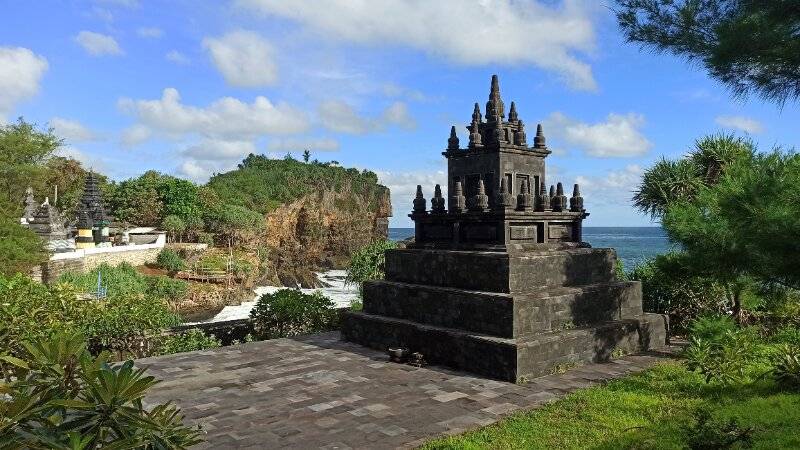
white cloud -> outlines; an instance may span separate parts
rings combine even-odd
[[[390,189],[391,201],[394,212],[394,221],[393,226],[410,226],[410,220],[406,218],[406,214],[412,210],[412,202],[415,196],[417,185],[421,185],[425,198],[429,200],[433,193],[436,184],[440,184],[444,195],[447,196],[447,176],[446,172],[443,168],[442,170],[429,170],[398,172],[392,171],[376,171],[380,183],[386,186]]]
[[[163,30],[157,27],[142,27],[137,29],[137,35],[141,37],[146,38],[157,39],[162,37],[164,33]]]
[[[417,125],[408,112],[407,105],[402,102],[395,102],[384,110],[378,118],[370,118],[360,115],[347,103],[337,100],[329,100],[320,104],[318,110],[319,116],[323,126],[333,131],[351,134],[362,134],[384,130],[387,126],[394,125],[406,129],[412,129]]]
[[[59,147],[55,153],[56,156],[61,156],[66,158],[70,158],[78,161],[86,168],[93,167],[93,162],[86,154],[76,147],[67,145]]]
[[[179,174],[196,182],[201,183],[206,182],[212,173],[212,169],[207,164],[205,165],[193,160],[186,160],[179,166],[178,170]]]
[[[565,0],[557,5],[545,0],[505,0],[466,2],[462,0],[444,0],[423,2],[412,0],[387,0],[376,2],[361,0],[312,0],[301,2],[287,2],[283,0],[237,0],[238,7],[264,14],[294,20],[330,39],[335,39],[369,46],[386,45],[400,45],[418,49],[435,56],[442,56],[458,64],[474,66],[530,64],[558,74],[573,88],[584,90],[596,90],[596,85],[590,65],[578,58],[575,53],[589,53],[596,43],[592,15],[597,6],[581,0]]]
[[[419,102],[427,100],[427,96],[421,92],[417,90],[405,88],[397,85],[393,83],[385,83],[381,88],[383,94],[389,97],[404,97],[410,99],[408,100]]]
[[[562,147],[564,143],[577,147],[590,156],[601,157],[628,157],[644,155],[653,145],[640,131],[645,122],[644,116],[635,113],[621,114],[610,113],[605,122],[590,124],[571,119],[559,112],[554,112],[544,122],[544,134],[548,139],[548,143],[558,148]]]
[[[172,50],[166,54],[165,57],[168,61],[181,65],[187,65],[191,63],[191,60],[186,56],[180,52],[176,50]]]
[[[214,139],[207,139],[185,149],[180,153],[195,160],[212,161],[223,161],[240,160],[251,153],[256,153],[256,148],[252,141],[229,141]]]
[[[578,176],[574,181],[581,186],[581,194],[585,199],[587,207],[590,211],[591,204],[606,206],[615,206],[624,205],[629,206],[633,195],[633,191],[638,187],[644,170],[638,165],[627,165],[624,169],[611,170],[601,177],[594,177]]]
[[[286,151],[290,152],[295,151],[302,151],[307,149],[310,151],[335,151],[339,150],[339,143],[337,140],[329,138],[306,138],[302,139],[292,138],[288,138],[284,139],[277,139],[270,141],[267,147],[271,152],[279,152]]]
[[[152,135],[152,131],[146,125],[137,124],[123,130],[120,140],[124,147],[133,147],[149,139]]]
[[[731,128],[743,131],[749,134],[758,134],[762,132],[764,128],[760,122],[752,118],[741,116],[718,116],[715,120],[716,123],[721,126],[727,128]]]
[[[11,114],[16,104],[37,94],[39,90],[41,78],[48,67],[48,62],[44,57],[37,55],[27,48],[17,47],[0,47],[0,123],[4,122],[7,115]]]
[[[83,30],[75,37],[75,41],[85,49],[91,56],[116,55],[121,55],[123,52],[116,40],[113,37],[106,35],[89,31]]]
[[[165,88],[160,99],[152,100],[135,100],[127,98],[120,99],[118,103],[121,110],[135,116],[140,124],[154,131],[173,137],[179,137],[188,133],[229,140],[244,140],[266,135],[303,133],[310,127],[305,114],[290,106],[282,103],[274,104],[263,96],[256,97],[253,103],[246,103],[231,97],[223,97],[204,107],[189,106],[182,103],[179,92],[173,88]]]
[[[50,120],[50,126],[52,126],[56,135],[61,138],[65,139],[67,142],[74,143],[90,141],[97,139],[95,133],[90,130],[78,121],[57,117],[55,117]]]
[[[212,62],[223,76],[228,84],[238,87],[257,87],[273,85],[277,78],[277,66],[273,59],[274,51],[271,44],[254,32],[239,30],[224,35],[218,38],[207,38],[203,40],[203,46],[209,51]]]

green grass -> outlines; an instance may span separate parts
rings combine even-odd
[[[696,423],[694,412],[702,408],[710,410],[714,419],[725,422],[735,417],[741,427],[754,427],[753,448],[766,449],[800,448],[800,392],[780,390],[771,380],[760,380],[750,384],[731,387],[705,383],[700,375],[688,372],[680,362],[660,363],[648,371],[600,386],[578,391],[540,409],[513,415],[495,424],[462,435],[431,441],[422,448],[429,450],[438,449],[670,449],[687,448],[687,429]]]

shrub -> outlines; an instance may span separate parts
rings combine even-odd
[[[643,299],[643,307],[645,311],[669,315],[671,329],[675,332],[684,332],[690,321],[703,314],[720,313],[724,311],[726,301],[724,291],[720,285],[709,279],[688,275],[680,265],[680,255],[676,253],[669,253],[656,257],[636,266],[629,274],[629,280],[642,281]]]
[[[385,261],[385,251],[396,248],[396,243],[386,240],[378,240],[356,251],[352,256],[348,265],[347,270],[346,283],[358,283],[360,291],[362,282],[372,280],[383,279],[385,275],[384,271]]]
[[[776,382],[784,386],[797,389],[800,388],[800,347],[786,345],[781,347],[775,359],[772,374]]]
[[[714,381],[726,385],[742,382],[746,379],[748,369],[754,363],[753,359],[756,351],[753,335],[745,330],[728,331],[717,340],[713,340],[694,337],[690,339],[690,344],[683,353],[687,361],[687,366],[689,370],[698,372],[704,376],[707,383]]]
[[[170,301],[175,301],[184,297],[188,289],[188,285],[185,281],[174,279],[164,276],[154,276],[152,277],[148,277],[149,288],[149,292],[152,296]]]
[[[692,321],[689,326],[690,337],[712,342],[719,342],[724,339],[728,332],[734,332],[737,328],[736,324],[730,316],[715,314],[710,315],[703,315]]]
[[[207,335],[201,330],[194,328],[179,334],[166,337],[162,342],[159,350],[159,354],[170,354],[201,350],[220,347],[221,342],[214,337]]]
[[[158,255],[156,261],[157,266],[171,273],[175,273],[186,268],[186,263],[174,250],[164,248]]]
[[[9,279],[0,277],[0,333],[4,349],[13,356],[22,351],[21,342],[47,338],[60,331],[72,330],[79,331],[87,338],[90,350],[96,353],[105,350],[117,351],[119,357],[130,355],[145,356],[152,353],[149,337],[160,333],[161,329],[176,325],[180,322],[179,317],[173,313],[163,299],[141,293],[121,294],[116,290],[109,289],[109,297],[102,299],[80,299],[74,286],[65,282],[50,288],[27,277],[19,275]],[[118,282],[122,279],[131,280],[123,277],[111,278]],[[83,279],[73,275],[79,283]]]
[[[338,313],[334,308],[334,303],[328,298],[317,292],[306,294],[296,289],[283,289],[271,294],[265,294],[260,297],[250,314],[256,333],[263,338],[271,338],[286,337],[306,333],[324,331],[332,329],[337,325]]]
[[[163,229],[169,233],[172,238],[172,242],[176,242],[186,229],[186,224],[182,218],[176,215],[167,215],[163,220],[161,225]]]
[[[750,448],[752,445],[752,440],[754,429],[750,427],[742,427],[736,418],[732,418],[727,421],[714,420],[709,410],[705,409],[700,409],[694,413],[695,423],[686,428],[687,442],[689,448],[693,450],[730,449],[739,444],[741,448]]]
[[[184,448],[202,442],[200,430],[185,426],[179,409],[168,403],[145,408],[142,401],[148,389],[157,383],[153,376],[144,376],[144,369],[134,369],[132,360],[118,365],[108,365],[108,355],[102,354],[94,358],[87,350],[86,343],[80,334],[56,334],[52,339],[42,339],[24,343],[20,358],[4,358],[14,364],[14,379],[1,385],[3,394],[0,398],[0,441],[4,448],[54,448],[75,449],[120,448],[169,449]]]

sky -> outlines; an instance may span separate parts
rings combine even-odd
[[[736,99],[701,68],[673,56],[652,54],[624,41],[609,7],[594,0],[379,0],[237,0],[221,1],[71,0],[27,2],[0,0],[0,123],[20,118],[52,128],[66,140],[61,152],[119,181],[153,169],[203,183],[213,174],[230,170],[250,152],[278,158],[310,149],[313,158],[374,171],[391,190],[394,213],[390,226],[411,226],[407,215],[417,183],[430,193],[436,183],[445,184],[446,164],[441,155],[453,124],[465,144],[474,101],[486,105],[491,74],[499,75],[501,95],[507,106],[513,100],[529,129],[541,122],[552,154],[547,158],[547,182],[580,183],[589,215],[585,226],[651,226],[651,220],[631,207],[630,198],[644,170],[660,158],[677,158],[689,151],[697,138],[724,131],[753,139],[762,150],[800,146],[800,104],[791,102],[781,107],[756,98]]]

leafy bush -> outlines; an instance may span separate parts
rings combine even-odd
[[[47,260],[47,253],[44,248],[43,241],[32,231],[20,225],[18,217],[4,217],[3,205],[0,205],[0,274],[11,276],[17,273],[29,273],[32,268]]]
[[[157,255],[156,263],[159,267],[171,273],[175,273],[186,268],[186,263],[175,251],[165,248]]]
[[[772,374],[776,382],[784,386],[797,389],[800,388],[800,347],[796,346],[790,346],[786,345],[781,347],[775,359]]]
[[[221,342],[212,336],[207,335],[202,331],[194,327],[193,329],[174,335],[166,337],[161,344],[158,354],[170,354],[201,350],[220,347]]]
[[[0,384],[0,440],[4,448],[49,448],[82,449],[117,448],[170,449],[184,448],[202,442],[200,430],[185,426],[179,409],[168,403],[145,408],[142,401],[148,389],[158,382],[152,377],[144,375],[144,369],[134,369],[132,361],[113,366],[108,364],[108,355],[91,356],[81,334],[56,334],[53,338],[25,342],[19,358],[3,358],[14,365],[14,377]]]
[[[347,272],[346,283],[358,283],[360,290],[362,282],[372,280],[383,279],[385,275],[384,271],[385,261],[385,250],[396,249],[396,243],[388,240],[378,240],[360,249],[353,254],[347,268]]]
[[[265,339],[291,336],[306,333],[324,331],[332,329],[337,325],[338,313],[334,308],[334,303],[328,298],[317,292],[306,294],[296,289],[283,289],[274,293],[262,295],[250,313],[256,333],[261,337]]]
[[[747,377],[747,370],[753,363],[752,359],[756,351],[752,334],[742,330],[728,331],[716,341],[692,337],[689,345],[684,352],[689,370],[698,372],[704,376],[707,383],[714,381],[726,385],[743,382]]]
[[[738,444],[742,448],[751,448],[754,429],[750,427],[742,427],[736,418],[732,418],[727,421],[714,420],[708,409],[703,408],[694,413],[695,423],[686,429],[687,441],[688,447],[693,450],[706,450],[729,449]]]
[[[180,236],[185,232],[187,228],[186,224],[182,218],[178,216],[173,214],[174,215],[169,215],[164,218],[160,226],[166,231],[167,231],[172,238],[172,242],[180,241]]]
[[[171,278],[164,276],[153,276],[151,277],[147,277],[149,286],[149,294],[152,296],[170,301],[178,300],[185,296],[188,289],[188,285],[185,281]]]
[[[693,276],[687,273],[681,263],[681,255],[677,253],[670,253],[656,257],[636,266],[629,274],[629,280],[642,281],[643,299],[643,307],[645,311],[670,315],[670,329],[679,333],[685,330],[690,321],[703,314],[716,313],[722,313],[725,309],[726,300],[723,288],[712,280],[700,277]]]
[[[692,321],[689,326],[690,335],[694,338],[712,342],[719,342],[723,340],[729,332],[735,332],[737,327],[730,316],[714,314],[716,315],[703,315]]]
[[[22,350],[21,342],[47,338],[55,333],[69,330],[81,332],[88,340],[90,348],[95,353],[105,350],[115,350],[120,358],[130,355],[143,356],[152,354],[150,336],[159,334],[160,330],[180,323],[179,317],[171,311],[164,299],[131,291],[130,287],[123,289],[109,289],[109,297],[102,299],[84,299],[79,297],[75,286],[65,282],[50,288],[25,276],[19,275],[9,279],[0,277],[0,334],[3,344],[2,349],[15,356]],[[115,277],[117,283],[129,278]],[[82,280],[78,277],[74,277],[78,281]]]

